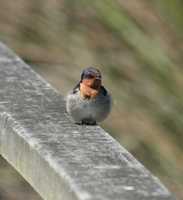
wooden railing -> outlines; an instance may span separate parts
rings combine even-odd
[[[62,96],[51,86],[10,50],[4,45],[0,43],[0,153],[32,186],[45,200],[146,200],[169,200],[174,198],[167,189],[163,186],[159,180],[155,177],[126,150],[114,139],[99,126],[80,126],[72,123],[65,110],[65,103]]]

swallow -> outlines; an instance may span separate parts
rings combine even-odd
[[[79,83],[70,91],[66,97],[66,109],[75,122],[76,124],[95,125],[99,122],[103,121],[108,115],[110,113],[112,101],[111,96],[102,84],[102,79],[101,72],[97,69],[93,67],[89,67],[85,69],[82,71],[81,76]]]

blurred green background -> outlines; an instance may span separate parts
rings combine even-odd
[[[64,95],[75,85],[79,78],[81,70],[87,66],[95,66],[102,70],[105,85],[112,93],[114,104],[110,117],[101,125],[112,135],[163,182],[179,199],[183,199],[183,80],[183,0],[91,0],[18,0],[14,1],[0,0],[0,40],[4,42],[18,54],[53,85]],[[37,199],[31,196],[25,199]],[[6,171],[12,170],[6,167]],[[11,199],[19,199],[15,196]]]

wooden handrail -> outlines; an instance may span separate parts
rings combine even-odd
[[[3,44],[0,44],[0,153],[33,187],[45,200],[138,200],[146,199],[151,200],[170,200],[174,198],[167,189],[163,186],[159,180],[155,177],[126,150],[114,139],[99,126],[82,126],[74,124],[70,119],[65,110],[65,105],[64,98],[48,83],[36,73],[17,56]]]

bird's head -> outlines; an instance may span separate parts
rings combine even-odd
[[[90,99],[96,97],[99,91],[102,84],[102,79],[101,74],[99,70],[93,67],[89,67],[85,69],[84,69],[81,75],[80,88],[80,90],[82,97]]]

